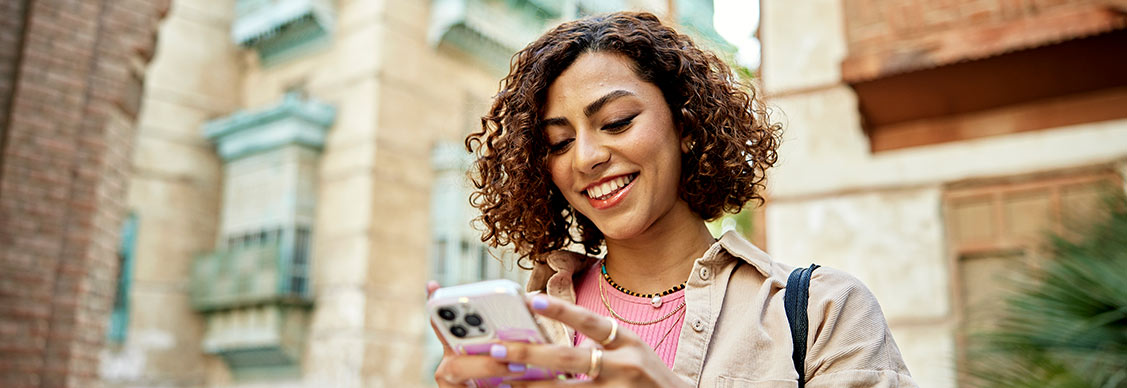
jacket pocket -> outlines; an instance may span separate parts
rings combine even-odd
[[[798,388],[797,381],[789,380],[754,380],[743,378],[727,376],[719,376],[717,388]]]

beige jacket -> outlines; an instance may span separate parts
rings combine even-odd
[[[695,261],[685,292],[686,314],[678,345],[673,371],[696,387],[797,387],[797,375],[791,358],[792,344],[789,324],[785,314],[783,298],[786,281],[793,267],[778,262],[734,232],[728,232]],[[808,309],[810,325],[805,369],[808,387],[916,387],[893,339],[877,300],[859,280],[841,271],[823,267],[812,273]],[[539,291],[574,303],[576,299],[573,283],[596,260],[582,255],[562,252],[550,256],[545,264],[536,265],[526,287],[531,292]],[[571,344],[574,331],[563,324],[545,319],[544,327],[555,344]]]

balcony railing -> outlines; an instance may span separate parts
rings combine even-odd
[[[196,310],[204,312],[269,304],[310,305],[312,300],[308,288],[308,233],[299,230],[292,244],[285,244],[281,233],[263,234],[263,238],[250,244],[244,244],[198,256],[192,270],[190,290],[191,304]]]

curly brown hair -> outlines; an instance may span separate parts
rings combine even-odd
[[[588,255],[600,254],[604,236],[591,221],[573,209],[552,182],[546,164],[548,145],[541,123],[548,86],[584,52],[614,52],[631,58],[636,75],[660,88],[682,138],[688,137],[692,147],[682,160],[679,194],[701,218],[712,221],[726,212],[739,212],[748,201],[763,201],[765,171],[776,163],[781,124],[771,122],[752,85],[741,81],[722,59],[696,46],[689,38],[664,25],[651,13],[620,12],[589,17],[559,25],[514,55],[509,74],[502,81],[489,111],[481,120],[482,128],[465,139],[466,148],[477,157],[469,175],[476,189],[470,197],[471,204],[483,213],[474,220],[485,226],[481,240],[493,246],[514,245],[520,267],[528,269],[525,260],[542,261],[546,254],[580,242]]]

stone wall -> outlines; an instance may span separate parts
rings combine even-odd
[[[974,23],[961,18],[1004,18],[1011,14],[1004,1],[962,1],[950,2],[819,0],[796,3],[782,0],[762,1],[763,62],[761,80],[775,115],[785,125],[779,163],[769,176],[769,201],[766,209],[768,250],[774,256],[795,266],[815,262],[846,270],[863,280],[878,298],[912,374],[923,387],[953,387],[956,383],[956,339],[960,320],[952,297],[958,268],[946,245],[942,195],[953,182],[990,179],[1097,166],[1109,166],[1127,160],[1127,120],[1099,121],[1043,130],[873,153],[858,111],[856,94],[842,78],[842,61],[865,45],[878,45],[865,33],[889,39],[887,44],[903,44],[910,37],[893,30],[903,28],[922,33],[927,28],[954,28],[960,23]],[[936,13],[944,6],[960,7],[958,22],[915,25],[902,18],[902,7]],[[1003,126],[1015,116],[992,116],[987,111],[977,123]],[[1060,2],[1022,2],[1048,7]]]
[[[426,298],[422,288],[429,270],[429,197],[434,174],[430,163],[431,148],[437,140],[459,141],[495,89],[500,75],[489,73],[472,60],[453,52],[438,51],[426,41],[430,2],[342,0],[335,5],[338,17],[331,43],[294,60],[269,66],[259,66],[255,57],[246,55],[246,71],[241,86],[242,106],[250,108],[271,104],[289,89],[299,89],[337,107],[337,120],[328,135],[321,161],[316,221],[314,226],[313,279],[315,302],[301,379],[273,382],[298,386],[428,386],[423,364],[424,336],[429,334],[422,307]],[[223,365],[213,364],[208,382],[220,386],[256,386],[253,382],[232,381]]]
[[[221,362],[202,353],[203,318],[190,309],[188,298],[189,273],[194,256],[213,249],[217,235],[221,182],[220,160],[200,129],[206,121],[234,111],[240,106],[238,82],[241,71],[238,53],[228,39],[234,0],[212,1],[176,0],[160,28],[160,40],[152,64],[148,67],[136,137],[137,148],[132,155],[130,189],[126,197],[128,210],[137,216],[138,228],[128,324],[124,342],[108,346],[102,353],[101,377],[111,386],[202,386],[205,382],[206,365]]]
[[[424,349],[419,345],[430,332],[423,309],[424,296],[417,288],[426,281],[430,271],[429,256],[432,228],[429,222],[430,194],[435,178],[430,156],[436,141],[459,142],[486,109],[489,97],[495,93],[500,75],[487,72],[473,61],[452,50],[444,50],[429,45],[426,38],[429,7],[419,2],[399,1],[388,3],[384,52],[387,58],[380,97],[375,180],[377,187],[394,187],[398,190],[379,191],[384,194],[373,206],[373,217],[377,223],[372,233],[373,254],[369,274],[366,328],[380,335],[366,345],[363,372],[366,386],[396,386],[398,382],[433,382],[433,376],[426,374],[423,362]]]
[[[956,322],[951,320],[952,308],[943,225],[939,215],[941,189],[935,185],[894,189],[865,191],[801,200],[772,199],[767,208],[767,225],[768,245],[773,256],[794,265],[806,265],[811,262],[843,270],[857,276],[877,297],[911,373],[921,386],[948,386],[953,379]]]
[[[4,47],[0,55],[0,93],[5,106],[0,119],[4,126],[0,146],[0,265],[0,348],[6,354],[0,362],[0,385],[7,387],[100,387],[97,370],[115,288],[118,265],[117,250],[119,234],[126,211],[125,199],[145,66],[152,56],[158,23],[168,8],[167,1],[81,1],[30,0],[4,3],[0,37]]]
[[[425,357],[427,337],[432,335],[425,318],[423,286],[431,271],[431,197],[436,178],[431,156],[437,142],[460,144],[466,133],[477,126],[502,75],[459,48],[427,40],[433,2],[416,0],[334,0],[335,19],[328,39],[303,49],[301,55],[264,64],[253,51],[232,46],[229,35],[236,1],[176,0],[162,30],[161,46],[147,78],[129,205],[140,220],[132,317],[126,342],[103,353],[103,377],[117,386],[317,387],[405,387],[434,385]],[[312,281],[314,302],[299,376],[289,375],[239,379],[222,360],[202,353],[203,315],[192,311],[185,295],[193,256],[216,248],[218,236],[224,181],[218,156],[201,134],[204,121],[273,105],[290,90],[336,107],[336,120],[328,132],[317,173],[317,203],[313,224]],[[630,5],[658,10],[670,3],[662,0],[634,0]]]

